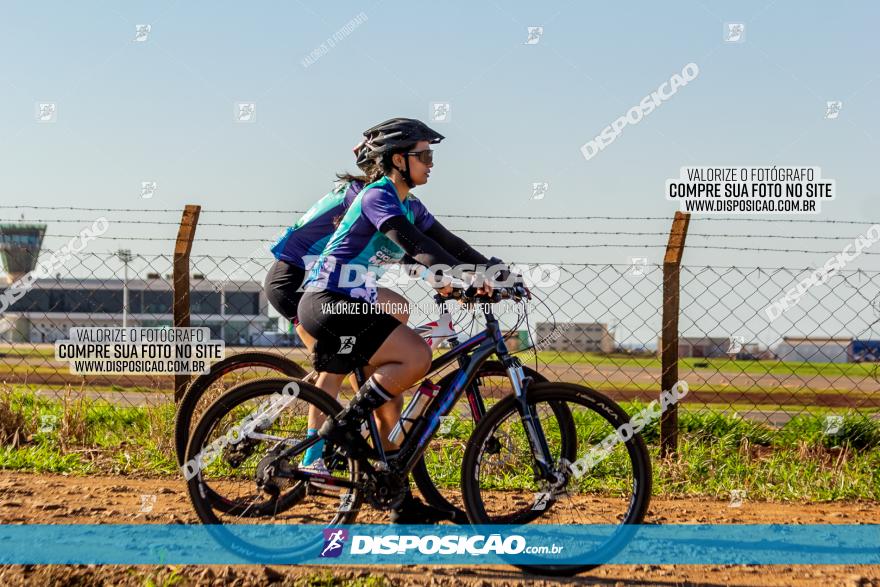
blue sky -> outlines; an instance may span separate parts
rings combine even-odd
[[[431,102],[450,102],[450,121],[432,124],[448,138],[437,148],[432,181],[415,192],[452,230],[517,230],[662,233],[647,235],[460,234],[488,253],[526,262],[628,263],[633,255],[659,263],[674,204],[663,199],[663,183],[685,165],[815,165],[838,184],[837,200],[826,203],[819,219],[880,221],[876,176],[880,143],[877,4],[774,1],[643,3],[452,2],[434,6],[389,0],[379,2],[276,2],[240,3],[176,2],[4,3],[0,34],[0,159],[2,218],[84,220],[66,224],[49,222],[49,235],[74,234],[101,213],[33,210],[24,205],[172,209],[194,202],[206,208],[201,222],[251,223],[283,226],[296,220],[294,213],[209,214],[210,209],[303,210],[328,190],[336,171],[354,170],[351,149],[364,129],[392,115],[429,119]],[[824,262],[830,255],[737,251],[743,247],[840,250],[849,240],[769,239],[768,235],[830,236],[854,240],[868,225],[705,221],[694,218],[692,234],[760,236],[691,237],[684,262],[694,264],[803,267]],[[579,148],[689,62],[699,64],[699,76],[593,159],[585,160]],[[105,252],[125,245],[142,254],[171,253],[168,240],[125,242],[126,237],[173,239],[175,225],[132,225],[125,220],[178,220],[179,213],[106,213],[116,240],[97,243],[89,251]],[[266,256],[265,248],[277,228],[201,227],[194,254]],[[446,215],[579,216],[656,216],[659,220],[525,220],[442,218]],[[307,68],[301,60],[361,13],[363,22]],[[745,23],[745,42],[725,44],[722,37],[725,22]],[[256,122],[234,122],[235,102],[255,102]],[[35,103],[56,103],[56,123],[36,123]],[[827,100],[844,102],[839,119],[823,118]],[[851,268],[878,269],[878,256],[863,255]],[[532,182],[547,182],[550,190],[541,201],[532,198]],[[545,27],[538,44],[525,44],[528,26]],[[616,246],[551,250],[550,244],[608,244]],[[141,199],[141,181],[157,181],[154,198]],[[152,26],[146,42],[134,42],[136,24]],[[706,244],[729,246],[734,250],[706,250]],[[46,246],[56,246],[66,239],[51,236]],[[231,243],[209,242],[209,237],[239,240]]]

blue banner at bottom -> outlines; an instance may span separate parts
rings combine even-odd
[[[507,564],[532,565],[649,564],[880,564],[880,525],[637,525],[627,526],[534,524],[526,526],[450,526],[354,525],[333,527],[290,525],[0,525],[0,563],[5,564],[383,564]]]

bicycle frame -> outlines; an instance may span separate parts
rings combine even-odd
[[[554,481],[550,453],[538,419],[526,401],[526,393],[530,379],[524,377],[521,363],[517,357],[511,356],[505,344],[501,327],[491,310],[491,305],[483,304],[482,308],[486,321],[486,329],[433,360],[428,373],[435,373],[457,358],[461,367],[457,376],[446,389],[442,389],[407,435],[396,458],[392,462],[394,472],[404,475],[409,473],[427,449],[428,443],[439,427],[440,418],[449,412],[465,391],[468,395],[469,402],[477,422],[486,413],[481,397],[473,385],[481,366],[493,355],[497,356],[507,372],[513,388],[531,447],[543,475]],[[368,426],[372,428],[376,425],[370,418]]]
[[[454,343],[454,347],[433,360],[427,375],[435,374],[457,358],[462,369],[467,365],[468,353],[488,336],[488,331],[484,331],[461,344],[457,343],[457,335],[453,334],[443,338]],[[469,378],[464,386],[473,420],[477,423],[485,415],[486,411],[482,397],[473,383],[473,378]],[[384,452],[375,425],[374,419],[370,417],[368,425],[373,443],[378,447],[383,460],[385,460]],[[366,379],[362,368],[358,368],[353,371],[358,388],[364,384]],[[302,380],[314,384],[319,372],[312,370]],[[478,370],[493,352],[489,351],[476,365]],[[443,307],[446,301],[438,301],[438,306]],[[425,327],[423,325],[415,328],[416,332]],[[507,354],[506,346],[502,344],[503,352]],[[427,338],[429,331],[421,336]]]
[[[432,400],[422,416],[407,434],[397,456],[389,464],[383,449],[381,439],[374,418],[367,418],[366,422],[373,445],[379,456],[380,468],[401,476],[408,476],[427,448],[428,442],[439,428],[440,418],[445,415],[466,390],[471,408],[477,421],[485,414],[485,407],[473,384],[481,367],[492,355],[496,355],[506,370],[512,385],[531,450],[538,466],[539,477],[556,483],[561,477],[553,471],[552,458],[539,419],[525,399],[530,379],[524,376],[521,363],[518,358],[511,355],[506,346],[501,328],[491,309],[484,304],[482,308],[486,321],[486,329],[432,360],[428,373],[433,374],[458,359],[460,368],[458,376]],[[358,484],[334,478],[327,478],[319,474],[297,470],[293,472],[296,478],[306,480],[310,477],[321,478],[322,482],[342,487],[352,487]],[[316,443],[321,438],[313,437],[293,446],[289,446],[278,454],[277,459],[283,459]],[[355,371],[360,386],[365,380],[362,368]],[[362,463],[369,472],[377,470],[364,459]]]

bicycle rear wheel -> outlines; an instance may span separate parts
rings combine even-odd
[[[529,388],[527,398],[539,420],[554,460],[554,470],[563,472],[565,482],[559,486],[552,486],[535,475],[536,465],[514,397],[507,397],[494,406],[477,426],[465,452],[462,471],[462,491],[468,518],[473,524],[522,524],[524,519],[534,523],[568,526],[575,524],[601,524],[616,528],[609,536],[591,548],[597,559],[605,560],[625,546],[635,524],[641,523],[647,510],[651,493],[651,464],[644,440],[637,434],[613,446],[605,439],[614,438],[617,430],[630,421],[626,412],[614,402],[595,391],[578,385],[551,382],[536,384]],[[571,467],[559,460],[562,440],[552,406],[555,402],[566,404],[575,423],[578,440],[576,466]],[[570,576],[599,565],[556,557],[548,560],[548,564],[515,565],[531,571],[551,575]]]
[[[359,511],[361,500],[360,492],[354,487],[337,487],[295,480],[283,474],[285,469],[296,469],[305,447],[268,472],[265,462],[272,451],[302,443],[307,437],[307,416],[311,406],[329,418],[341,411],[339,403],[318,388],[294,379],[263,379],[238,385],[216,400],[207,410],[196,426],[187,448],[188,492],[199,519],[206,524],[255,523],[338,524],[351,523]],[[358,464],[353,460],[341,459],[327,463],[333,479],[353,484],[358,478]],[[292,399],[284,395],[285,387],[295,383],[299,391]],[[261,472],[272,479],[274,485],[260,484]]]
[[[280,375],[300,379],[306,376],[306,371],[292,360],[277,354],[257,351],[234,354],[212,365],[210,371],[197,377],[190,385],[177,406],[174,427],[174,441],[178,464],[183,467],[188,442],[194,424],[212,402],[232,386],[266,371],[274,371],[276,375]]]

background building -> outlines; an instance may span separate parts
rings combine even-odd
[[[848,360],[851,362],[876,362],[880,361],[880,340],[853,340],[848,347]]]
[[[67,339],[70,327],[107,326],[122,326],[123,281],[112,279],[45,279],[36,281],[32,290],[15,302],[0,318],[0,340],[7,342],[51,343],[58,339]],[[216,282],[194,278],[191,283],[191,326],[210,327],[212,338],[224,340],[227,345],[251,345],[266,340],[262,335],[275,320],[268,317],[268,305],[261,283],[256,281],[232,281]],[[129,304],[127,326],[173,326],[171,281],[152,273],[147,279],[128,279]]]
[[[678,338],[679,350],[679,358],[732,358],[734,354],[727,354],[731,347],[731,342],[730,338],[714,337],[686,337],[681,336]],[[663,346],[661,337],[658,337],[658,354],[662,353]],[[743,345],[743,349],[755,347],[751,345]]]
[[[615,350],[615,343],[613,335],[609,332],[606,324],[598,323],[558,323],[542,322],[537,324],[535,333],[534,344],[539,346],[538,350],[550,350],[584,352],[595,352],[610,353]]]
[[[2,261],[2,267],[6,274],[5,280],[10,284],[34,269],[38,258],[46,228],[46,224],[5,223],[0,225],[0,261]]]
[[[731,347],[731,342],[729,337],[679,337],[679,357],[707,358],[731,358],[728,352]]]
[[[785,337],[775,350],[776,354],[781,361],[796,361],[830,363],[844,363],[849,361],[848,350],[852,342],[852,338],[792,337]]]

